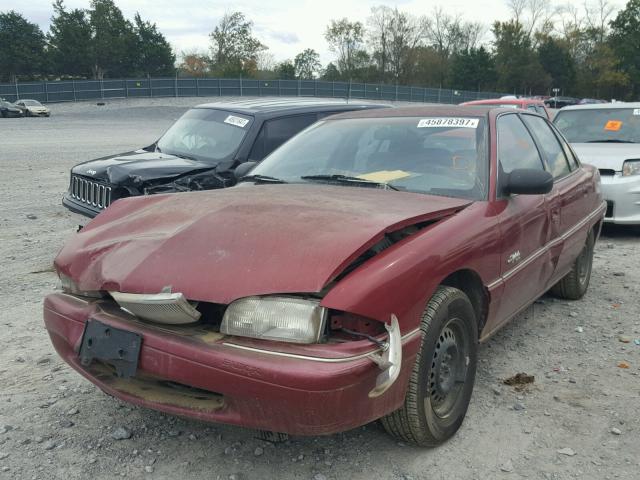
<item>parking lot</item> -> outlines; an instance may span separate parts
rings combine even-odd
[[[61,198],[68,185],[70,168],[78,162],[149,145],[190,106],[207,101],[201,98],[114,100],[102,107],[93,103],[51,104],[52,118],[0,119],[0,260],[0,327],[0,478],[51,479],[163,478],[242,479],[283,478],[308,479],[482,479],[505,478],[557,479],[636,479],[640,477],[640,345],[640,269],[640,232],[630,228],[606,228],[597,246],[590,289],[583,301],[567,302],[545,296],[480,348],[480,363],[471,405],[463,427],[451,441],[436,449],[418,449],[392,440],[377,423],[330,437],[293,437],[285,443],[273,444],[257,439],[254,432],[224,425],[208,425],[126,405],[112,399],[74,372],[55,353],[42,324],[42,299],[58,282],[50,264],[60,247],[86,219],[62,208]],[[502,382],[520,371],[535,376],[535,382],[520,392]]]

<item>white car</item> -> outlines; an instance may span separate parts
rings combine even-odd
[[[41,116],[50,117],[50,109],[39,102],[39,101],[31,99],[22,99],[15,102],[15,105],[19,107],[23,112],[25,116]]]
[[[640,224],[640,102],[632,103],[615,103],[581,105],[561,108],[553,122],[569,141],[583,163],[591,164],[599,169],[603,196],[607,203],[605,222],[620,224]]]

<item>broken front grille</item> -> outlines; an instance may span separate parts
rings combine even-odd
[[[111,203],[112,189],[110,186],[81,177],[73,174],[71,178],[70,193],[73,199],[100,209],[108,207]]]

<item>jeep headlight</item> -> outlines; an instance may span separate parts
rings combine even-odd
[[[636,175],[640,174],[640,159],[635,159],[633,160],[628,160],[624,161],[622,171],[622,176],[629,176]]]
[[[66,293],[74,295],[95,298],[101,298],[105,295],[100,291],[86,291],[80,290],[75,282],[71,278],[66,275],[59,273],[60,285],[61,289]]]
[[[327,310],[319,305],[319,300],[294,297],[278,296],[259,297],[255,296],[239,299],[229,305],[224,314],[220,329],[221,333],[232,335],[271,340],[305,344],[317,343],[324,332],[326,322]]]

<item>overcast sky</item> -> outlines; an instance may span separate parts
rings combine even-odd
[[[116,4],[120,7],[126,17],[132,19],[137,10],[144,19],[156,23],[173,46],[176,52],[196,50],[205,51],[209,44],[208,36],[224,13],[237,10],[241,11],[254,22],[254,34],[265,44],[278,61],[293,57],[305,48],[313,48],[321,54],[323,64],[332,59],[323,36],[324,31],[330,20],[344,17],[365,22],[371,7],[383,3],[379,1],[357,0],[237,0],[233,2],[214,0],[116,0]],[[440,5],[447,13],[462,15],[467,20],[479,21],[489,26],[495,19],[504,20],[510,16],[504,0],[401,0],[387,5],[418,15],[427,15]],[[51,0],[0,0],[0,11],[16,10],[47,32],[52,13]],[[89,0],[65,0],[68,8],[88,8]]]

